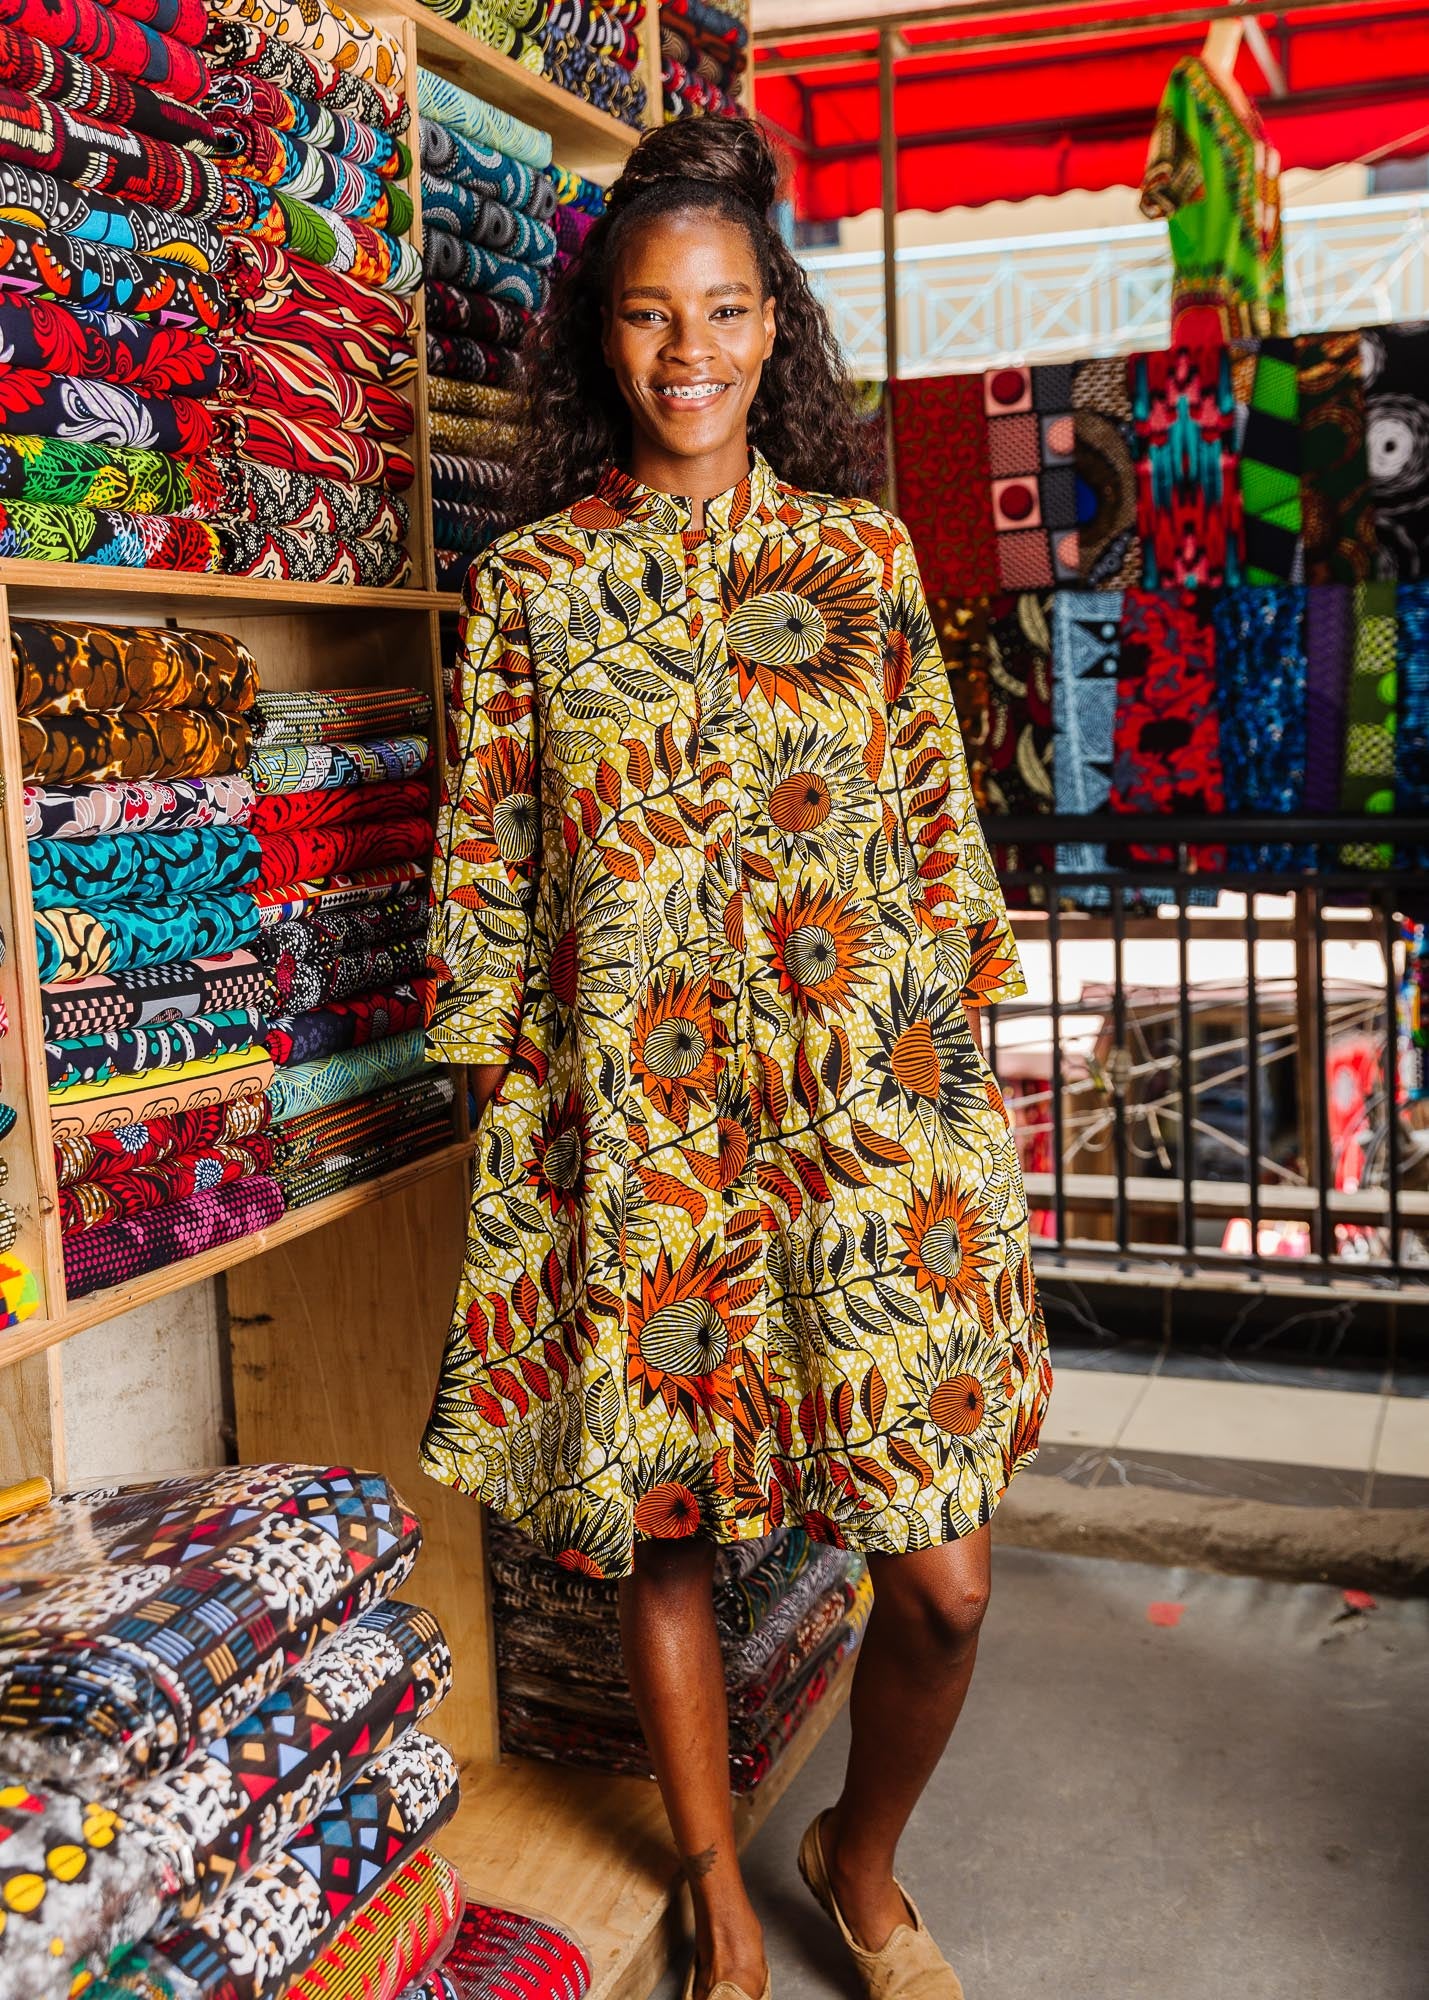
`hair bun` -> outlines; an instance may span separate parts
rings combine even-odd
[[[760,129],[748,118],[700,117],[682,119],[647,132],[627,160],[608,197],[608,208],[613,212],[648,189],[680,180],[711,183],[746,203],[759,217],[766,217],[776,198],[779,178],[777,159]]]

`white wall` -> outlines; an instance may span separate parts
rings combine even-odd
[[[113,1475],[128,1481],[223,1463],[226,1458],[220,1313],[217,1281],[206,1280],[74,1336],[61,1350],[68,1486],[103,1483]]]

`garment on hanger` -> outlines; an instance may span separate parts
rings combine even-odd
[[[1168,221],[1174,271],[1172,314],[1174,339],[1192,341],[1282,334],[1287,330],[1280,214],[1279,159],[1251,102],[1233,93],[1200,56],[1177,62],[1168,79],[1155,122],[1141,193],[1142,213]]]

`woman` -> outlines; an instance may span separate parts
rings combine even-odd
[[[503,537],[474,572],[449,712],[450,758],[436,882],[434,1057],[473,1064],[484,1122],[465,1271],[423,1456],[427,1471],[516,1520],[567,1567],[618,1578],[629,1678],[695,1904],[694,1992],[768,1993],[761,1932],[741,1881],[731,1830],[724,1684],[710,1596],[716,1546],[790,1524],[869,1556],[876,1595],[851,1694],[852,1746],[843,1796],[806,1833],[799,1862],[878,2000],[953,2000],[961,1987],[893,1878],[896,1842],[945,1745],[966,1693],[988,1590],[988,1520],[1012,1473],[1032,1458],[1050,1381],[1028,1255],[1025,1197],[1002,1100],[970,1032],[965,1006],[1023,991],[1004,907],[971,805],[963,749],[905,529],[856,492],[863,476],[852,398],[823,315],[767,218],[776,169],[749,124],[696,120],[645,136],[552,306],[538,343],[524,489],[536,526]]]

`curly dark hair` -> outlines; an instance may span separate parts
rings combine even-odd
[[[511,485],[512,517],[524,523],[566,506],[593,490],[608,467],[627,463],[631,440],[630,414],[602,352],[602,321],[619,248],[633,231],[656,216],[704,211],[747,231],[766,296],[775,300],[777,334],[749,413],[748,434],[779,477],[802,489],[841,496],[872,496],[878,486],[877,455],[857,414],[853,386],[825,315],[799,263],[767,218],[779,184],[777,160],[761,131],[746,119],[691,118],[647,133],[632,153],[575,260],[553,285],[550,305],[526,346],[527,431]]]

